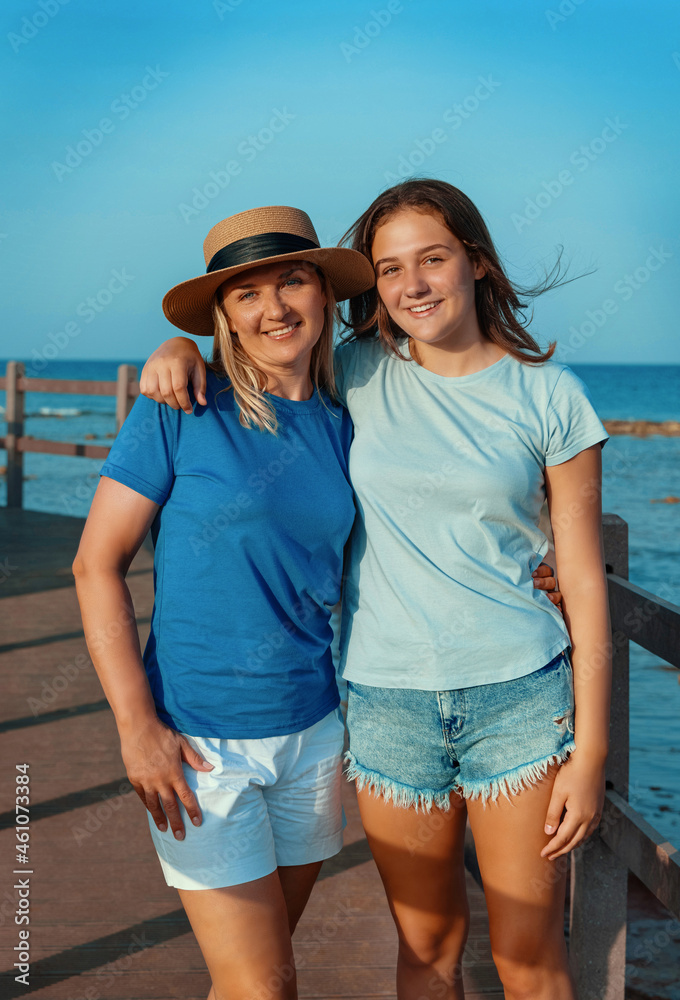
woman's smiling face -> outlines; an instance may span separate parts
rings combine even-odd
[[[312,351],[324,328],[326,298],[318,275],[313,266],[303,261],[283,261],[274,264],[258,266],[236,275],[223,285],[223,305],[231,332],[237,335],[241,345],[252,361],[264,371],[289,369],[299,370],[306,365],[308,370]]]
[[[463,245],[444,224],[439,215],[407,208],[390,216],[376,230],[372,247],[372,256],[376,272],[377,290],[393,322],[415,341],[444,348],[462,346],[480,337],[475,305],[475,281],[485,273],[482,265],[471,262]]]

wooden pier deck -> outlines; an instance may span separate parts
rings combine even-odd
[[[86,651],[70,567],[83,524],[80,519],[0,507],[0,859],[0,996],[5,1000],[25,995],[63,1000],[204,1000],[210,987],[204,964],[175,892],[165,885],[148,833],[143,807],[127,783],[119,752],[115,724]],[[362,831],[352,786],[343,788],[348,822],[342,854],[325,864],[295,938],[300,997],[321,1000],[395,998],[396,935],[381,885]],[[680,925],[631,873],[628,882],[628,940],[625,1000],[680,1000]],[[478,883],[467,873],[472,927],[462,971],[467,1000],[499,1000],[503,994],[490,957],[485,903]],[[16,863],[14,780],[20,763],[30,764],[31,807],[29,866]],[[20,926],[15,924],[18,895],[12,886],[28,877],[30,884],[30,969],[28,986],[14,982]],[[128,576],[144,642],[152,606],[152,555],[142,548]]]
[[[3,508],[0,512],[0,562],[5,559],[0,594],[0,683],[4,696],[0,712],[0,837],[3,883],[0,887],[0,991],[4,999],[27,995],[54,1000],[144,1000],[150,998],[204,1000],[210,986],[204,963],[174,890],[166,887],[149,837],[142,805],[129,787],[121,761],[114,721],[86,651],[70,569],[83,521],[73,518]],[[381,884],[362,831],[352,785],[344,789],[348,822],[343,853],[325,865],[294,939],[301,998],[395,998],[396,936]],[[472,925],[463,978],[469,1000],[498,1000],[503,994],[490,957],[485,906],[480,888],[468,874]],[[15,864],[14,776],[20,763],[30,764],[31,809],[29,866]],[[30,985],[13,982],[19,928],[14,922],[16,900],[14,880],[30,878]],[[152,556],[143,548],[132,566],[129,581],[144,641],[152,605]],[[25,868],[32,874],[12,876],[13,869]]]

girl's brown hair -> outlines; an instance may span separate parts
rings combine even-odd
[[[471,261],[483,265],[486,274],[475,282],[475,298],[477,318],[483,335],[521,362],[535,364],[548,360],[554,352],[556,344],[552,342],[544,352],[527,329],[532,317],[526,317],[527,304],[521,299],[533,299],[542,293],[566,282],[562,276],[561,253],[543,281],[532,287],[523,288],[510,281],[502,265],[485,222],[476,206],[463,192],[448,183],[432,179],[412,179],[395,185],[380,195],[341,239],[341,244],[348,244],[371,259],[374,236],[380,225],[398,211],[411,209],[436,215],[464,246]],[[367,292],[350,300],[347,318],[342,317],[343,326],[350,332],[345,339],[352,340],[378,336],[386,349],[404,360],[408,360],[399,349],[396,338],[407,336],[391,319],[374,286]]]

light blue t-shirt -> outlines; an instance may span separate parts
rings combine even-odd
[[[181,733],[214,738],[261,738],[298,732],[320,720],[340,703],[331,656],[331,608],[339,601],[344,547],[356,513],[346,465],[352,429],[346,410],[314,395],[309,401],[292,401],[269,396],[279,419],[279,437],[240,425],[232,391],[219,391],[229,384],[208,372],[207,407],[196,405],[190,416],[139,396],[100,472],[161,505],[155,524],[155,603],[144,661],[159,717]]]
[[[343,602],[343,647],[340,667],[343,678],[362,684],[432,690],[459,688],[509,680],[538,670],[570,644],[565,622],[544,592],[534,589],[531,575],[547,552],[548,540],[538,524],[545,499],[544,467],[560,464],[608,437],[579,378],[568,368],[552,361],[535,366],[520,363],[508,355],[481,371],[463,377],[445,377],[386,353],[378,341],[366,340],[343,345],[336,352],[337,382],[355,425],[349,471],[359,510],[352,535]]]

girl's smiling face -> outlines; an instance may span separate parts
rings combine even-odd
[[[458,350],[482,339],[475,308],[475,281],[485,275],[484,266],[471,261],[464,246],[445,225],[437,214],[406,208],[390,215],[375,232],[372,249],[378,292],[393,322],[417,342],[445,349]]]

